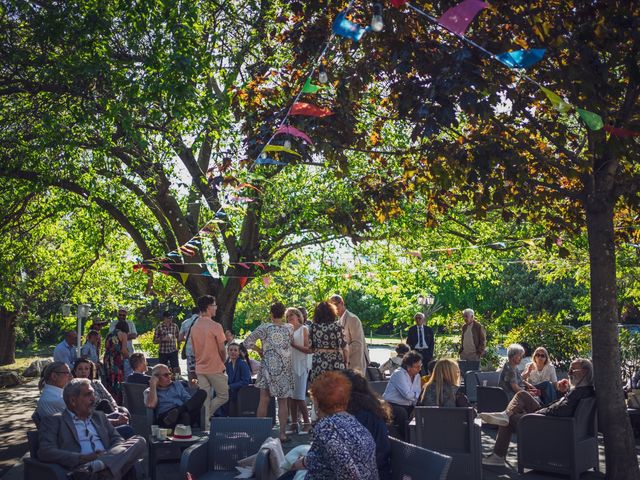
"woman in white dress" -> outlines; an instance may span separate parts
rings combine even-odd
[[[302,323],[304,322],[302,312],[295,308],[288,308],[285,313],[285,319],[294,329],[292,344],[292,364],[294,376],[294,390],[292,398],[289,399],[289,406],[291,414],[292,424],[292,434],[297,425],[299,412],[302,414],[304,423],[300,429],[300,433],[308,433],[310,429],[311,425],[306,404],[306,395],[308,374],[311,368],[311,364],[312,358],[309,346],[309,335],[308,328]]]
[[[262,324],[245,339],[244,343],[246,347],[256,350],[255,344],[258,339],[262,341],[262,365],[256,381],[256,387],[260,388],[260,400],[256,416],[261,417],[266,417],[269,402],[271,397],[276,397],[278,404],[278,416],[281,442],[290,441],[286,434],[286,427],[288,415],[288,404],[287,399],[292,396],[294,387],[293,371],[291,362],[293,327],[284,322],[285,307],[282,303],[276,302],[270,307],[271,322]]]

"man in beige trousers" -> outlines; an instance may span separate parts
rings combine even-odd
[[[345,339],[349,348],[349,356],[347,368],[360,371],[364,376],[366,373],[366,368],[369,363],[369,353],[361,321],[358,317],[347,310],[343,298],[339,295],[334,295],[330,298],[330,302],[335,305],[339,318],[339,322],[343,327],[345,335]]]
[[[229,397],[228,381],[226,373],[225,360],[226,362],[225,336],[222,326],[213,319],[217,307],[215,298],[208,295],[199,298],[197,302],[200,311],[200,315],[191,328],[191,341],[196,364],[195,369],[199,387],[207,393],[207,398],[205,402],[206,418],[210,419],[217,409],[228,401]],[[215,394],[213,399],[212,388]]]

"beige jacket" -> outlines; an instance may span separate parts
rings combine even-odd
[[[357,316],[346,310],[340,319],[340,322],[343,327],[346,341],[349,348],[349,369],[357,370],[364,374],[369,363],[369,353],[361,321]]]

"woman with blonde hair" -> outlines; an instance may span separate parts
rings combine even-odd
[[[448,358],[437,360],[432,374],[424,388],[417,406],[459,407],[465,407],[470,406],[469,401],[463,393],[459,392],[460,378],[460,371],[457,362]]]
[[[535,388],[539,390],[542,405],[546,405],[553,402],[557,399],[557,377],[555,367],[551,364],[548,352],[545,347],[537,347],[533,355],[533,360],[522,374],[522,378],[532,384]]]
[[[312,360],[311,355],[312,351],[309,347],[309,334],[307,326],[304,323],[303,313],[298,308],[287,308],[285,312],[285,319],[287,323],[293,326],[292,347],[292,365],[294,377],[294,388],[292,397],[288,399],[292,422],[290,433],[297,433],[292,430],[298,430],[298,413],[302,414],[304,423],[299,428],[300,433],[308,433],[311,427],[309,416],[306,405],[306,401],[307,382]]]

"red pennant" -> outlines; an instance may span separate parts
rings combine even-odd
[[[297,102],[291,107],[290,115],[298,115],[318,117],[322,117],[329,116],[334,114],[331,110],[322,108],[314,105],[302,102]]]
[[[408,0],[391,0],[391,5],[396,8],[399,8],[403,6],[407,3]]]
[[[270,276],[267,276],[263,277],[263,283],[266,289],[267,286],[268,287],[272,280]]]
[[[604,125],[604,129],[612,135],[619,137],[625,138],[637,136],[640,136],[640,132],[635,132],[627,129],[614,127],[609,125]]]
[[[246,284],[248,280],[248,277],[241,277],[237,280],[239,281],[240,289],[242,290]]]
[[[263,263],[259,262],[252,262],[256,265],[260,268],[260,269],[265,270],[266,267],[265,267]]]

